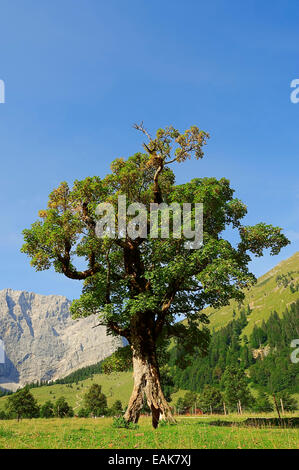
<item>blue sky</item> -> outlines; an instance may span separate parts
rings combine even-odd
[[[299,249],[298,185],[299,161],[299,104],[291,104],[290,97],[292,80],[299,77],[299,5],[297,1],[247,1],[143,0],[50,0],[2,0],[0,20],[0,77],[6,84],[6,104],[0,104],[0,155],[1,161],[0,184],[1,221],[0,244],[0,289],[8,287],[46,294],[60,294],[73,298],[79,295],[81,285],[52,271],[34,272],[26,256],[20,253],[22,230],[36,220],[38,210],[45,207],[49,192],[63,180],[70,182],[91,175],[104,176],[109,170],[110,162],[117,157],[126,157],[141,149],[142,138],[131,125],[142,120],[151,131],[170,124],[181,130],[195,124],[211,134],[204,160],[191,161],[175,169],[179,184],[193,177],[212,176],[229,178],[238,195],[248,206],[247,224],[263,221],[283,227],[292,242],[279,256],[254,260],[251,266],[254,273],[260,275]]]

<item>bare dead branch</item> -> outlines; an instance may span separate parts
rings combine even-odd
[[[150,142],[151,140],[152,142],[152,138],[148,131],[144,128],[143,121],[139,124],[135,123],[134,125],[133,123],[133,128],[141,132],[146,135]]]

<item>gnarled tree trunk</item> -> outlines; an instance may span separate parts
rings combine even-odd
[[[142,354],[139,347],[138,353],[133,347],[133,363],[134,385],[133,391],[129,401],[128,407],[125,414],[125,419],[130,422],[137,423],[138,421],[143,404],[144,394],[152,414],[152,424],[154,428],[158,428],[159,418],[169,422],[176,423],[170,408],[165,398],[161,387],[159,369],[155,353],[149,354]]]

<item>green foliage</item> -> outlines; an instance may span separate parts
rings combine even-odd
[[[168,425],[168,422],[164,420],[160,420],[159,423],[159,427],[164,427]]]
[[[101,386],[97,384],[93,384],[90,388],[88,392],[84,395],[84,400],[85,408],[89,410],[90,413],[94,416],[101,416],[106,414],[107,412],[107,398],[102,392]]]
[[[234,192],[227,179],[197,178],[186,184],[174,185],[174,176],[168,165],[175,161],[179,163],[193,156],[198,159],[203,157],[203,151],[208,135],[194,126],[182,133],[172,127],[158,130],[154,139],[140,126],[135,126],[150,138],[145,154],[137,153],[127,160],[117,159],[112,163],[111,173],[102,180],[98,177],[91,177],[75,182],[72,189],[65,181],[49,195],[48,209],[39,212],[40,219],[23,232],[25,242],[22,249],[31,259],[31,264],[38,270],[43,270],[51,267],[70,278],[84,281],[83,293],[79,299],[73,302],[72,311],[74,318],[101,312],[100,320],[112,334],[121,334],[129,338],[133,318],[146,311],[147,317],[156,322],[156,338],[165,326],[168,337],[182,335],[175,325],[175,314],[180,311],[187,317],[188,331],[196,332],[195,323],[207,322],[201,312],[205,305],[216,307],[227,305],[231,298],[241,301],[244,297],[243,289],[253,284],[256,278],[248,271],[247,265],[251,259],[248,252],[260,257],[266,247],[274,254],[289,243],[280,228],[262,223],[249,227],[243,226],[241,222],[246,213],[246,207],[240,200],[233,197]],[[205,209],[204,244],[200,249],[192,250],[185,247],[186,239],[155,239],[148,237],[143,240],[98,239],[95,232],[95,209],[98,203],[105,201],[111,203],[117,209],[118,194],[126,195],[128,202],[140,202],[147,206],[158,198],[168,203],[203,203]],[[239,243],[234,247],[229,241],[222,238],[222,234],[228,224],[238,231]],[[86,261],[86,270],[80,271],[74,267],[77,257]],[[200,348],[208,337],[202,332],[197,334],[196,346]]]
[[[299,391],[299,364],[291,362],[290,357],[292,350],[290,346],[291,342],[294,338],[294,332],[299,331],[299,299],[288,307],[281,318],[274,311],[267,321],[262,323],[261,327],[256,327],[250,339],[250,343],[255,347],[257,344],[271,347],[266,357],[258,358],[250,368],[250,377],[254,384],[262,386],[270,393],[274,393],[284,390],[291,392],[295,392]],[[262,343],[257,338],[262,339]]]
[[[85,408],[81,408],[78,413],[78,417],[81,418],[88,418],[90,416],[90,412],[89,410]]]
[[[188,413],[192,411],[193,408],[194,410],[197,406],[198,397],[196,393],[191,391],[187,391],[184,396],[185,397],[180,397],[177,401],[175,407],[178,413]]]
[[[18,419],[25,418],[33,418],[39,416],[39,408],[37,402],[33,396],[30,392],[28,387],[26,387],[9,396],[8,397],[6,405],[7,407],[7,414]]]
[[[177,346],[171,350],[169,363],[171,367],[171,375],[173,376],[174,384],[177,388],[186,389],[190,389],[199,392],[208,384],[215,386],[219,386],[219,382],[224,371],[227,366],[241,364],[244,369],[254,361],[247,345],[241,346],[240,336],[248,321],[245,311],[241,310],[238,318],[236,318],[225,327],[217,331],[212,334],[207,354],[204,358],[200,352],[189,356],[191,360],[187,360],[190,365],[186,365],[186,361],[182,355],[182,349]]]
[[[277,286],[285,288],[287,288],[289,285],[292,293],[293,293],[297,292],[298,284],[294,285],[294,276],[298,276],[299,271],[288,271],[286,274],[282,273],[283,274],[278,274],[275,279],[277,284]]]
[[[113,404],[111,408],[115,414],[121,414],[123,412],[123,408],[122,403],[120,400],[116,400]]]
[[[120,372],[127,371],[132,369],[132,352],[130,346],[126,346],[120,348],[107,358],[103,360],[102,365],[102,369],[105,374],[109,374],[112,372]]]
[[[52,382],[47,385],[60,384],[74,384],[74,383],[78,384],[78,382],[84,380],[93,376],[93,374],[98,374],[103,372],[103,361],[100,361],[99,363],[81,368],[73,372],[67,376],[61,379],[58,379],[53,382]]]
[[[253,404],[254,400],[250,392],[248,385],[249,380],[242,369],[232,366],[226,368],[223,375],[221,380],[221,384],[223,389],[223,395],[224,401],[227,407],[232,411],[236,411],[238,408],[238,402],[240,401],[242,409],[250,408]]]
[[[292,393],[299,392],[299,364],[291,363],[290,356],[292,349],[290,345],[294,337],[294,332],[299,331],[299,300],[289,306],[280,318],[274,311],[269,317],[267,321],[263,321],[260,325],[254,327],[249,338],[242,335],[247,323],[245,310],[240,310],[240,316],[236,318],[225,327],[220,329],[212,334],[207,356],[194,355],[192,364],[186,367],[178,366],[179,361],[177,359],[178,351],[176,347],[172,349],[170,355],[170,371],[176,388],[190,389],[200,393],[206,384],[218,387],[224,371],[227,367],[234,366],[249,370],[249,378],[253,385],[262,388],[270,394],[283,390],[287,390]],[[254,351],[257,347],[260,354],[253,356]]]
[[[164,428],[162,427],[176,426],[177,424],[176,422],[172,422],[165,420],[161,419],[163,420],[159,420],[159,422],[158,426]]]
[[[106,413],[106,416],[110,416],[115,417],[124,415],[123,414],[123,408],[122,404],[120,400],[116,400],[112,405],[111,408],[108,409]]]
[[[289,243],[281,228],[262,223],[252,226],[243,226],[242,221],[247,212],[245,204],[235,197],[229,181],[224,178],[196,178],[182,185],[176,185],[174,175],[168,166],[174,162],[181,163],[192,157],[199,159],[203,157],[203,149],[209,135],[194,126],[182,133],[172,127],[158,130],[153,139],[141,124],[134,126],[150,140],[144,147],[146,153],[138,153],[125,160],[120,158],[111,163],[111,173],[104,178],[88,177],[81,181],[76,180],[71,188],[65,181],[49,195],[48,208],[39,212],[39,220],[23,232],[25,242],[21,250],[31,258],[31,265],[38,271],[52,268],[70,278],[84,281],[82,295],[72,303],[71,310],[73,318],[85,317],[94,314],[98,315],[100,324],[106,326],[108,334],[124,336],[137,356],[155,358],[158,347],[160,358],[165,357],[166,345],[169,338],[177,338],[177,367],[186,367],[194,354],[198,357],[208,353],[210,336],[207,326],[208,318],[201,312],[205,306],[219,308],[228,305],[232,298],[239,303],[245,298],[244,289],[256,283],[256,277],[247,269],[252,256],[261,256],[266,248],[273,256]],[[189,203],[193,214],[197,203],[204,205],[203,245],[198,249],[190,249],[190,240],[186,238],[182,219],[180,229],[182,237],[178,239],[172,231],[166,238],[159,229],[157,238],[138,233],[141,224],[126,213],[123,219],[118,213],[118,197],[126,195],[126,203],[142,203],[146,209],[145,227],[150,227],[151,204],[174,204],[181,209],[184,203]],[[116,216],[115,229],[119,236],[99,238],[96,231],[97,205],[101,202],[110,203]],[[107,411],[106,397],[95,389],[85,399],[87,408],[97,415]],[[129,354],[124,358],[123,350],[105,362],[105,370],[128,370]],[[238,331],[234,331],[226,356],[229,364],[235,364],[239,361],[240,344]],[[120,229],[123,222],[134,227],[134,237]],[[229,227],[237,233],[230,240],[223,238]],[[176,324],[177,313],[184,315],[186,324]],[[248,367],[250,354],[245,351],[242,360]],[[78,259],[85,264],[84,270],[74,267]],[[224,364],[218,363],[218,373],[222,373]],[[246,314],[240,321],[246,321]],[[190,228],[194,228],[194,219]]]
[[[189,413],[191,409],[195,407],[196,403],[198,398],[196,393],[191,391],[187,391],[184,396],[183,401],[184,407]]]
[[[185,368],[189,365],[193,363],[194,357],[202,357],[206,355],[208,351],[210,340],[210,332],[204,325],[209,322],[207,318],[203,313],[199,319],[199,323],[190,322],[186,325],[179,323],[175,324],[172,329],[174,335],[175,353],[175,357],[172,353],[172,358],[175,364],[181,368]],[[200,326],[200,322],[202,323],[202,327]]]
[[[50,418],[54,417],[54,405],[51,401],[47,401],[41,406],[40,413],[40,417],[43,418]]]
[[[293,397],[290,394],[287,390],[284,390],[276,394],[276,400],[278,405],[282,410],[282,405],[283,407],[284,411],[295,411],[299,409],[297,400]],[[281,403],[282,400],[282,404]]]
[[[54,413],[54,416],[61,418],[71,417],[75,415],[74,414],[73,410],[69,405],[64,397],[59,397],[61,398],[58,398],[54,405],[53,409]]]
[[[174,381],[172,375],[171,369],[169,365],[165,365],[161,367],[160,372],[160,381],[163,392],[164,395],[167,401],[170,401],[171,394],[175,392],[177,389],[175,386]]]
[[[142,414],[149,415],[151,412],[151,410],[148,405],[147,402],[145,395],[144,394],[143,401],[143,405],[140,413]]]
[[[184,405],[184,401],[182,397],[180,397],[179,399],[178,397],[177,403],[176,401],[175,408],[177,413],[181,414],[185,412]]]
[[[258,395],[254,402],[253,406],[253,410],[257,412],[272,412],[273,410],[273,406],[270,401],[268,396],[265,392],[261,391],[259,391]]]
[[[118,416],[113,418],[112,427],[117,428],[133,429],[137,429],[138,427],[138,425],[131,422],[126,421],[124,417],[122,416]]]
[[[4,420],[8,419],[8,417],[4,411],[2,410],[0,410],[0,420]]]
[[[0,397],[12,394],[12,391],[0,388]]]
[[[216,388],[209,385],[205,385],[204,389],[200,394],[198,402],[198,407],[205,413],[210,413],[211,411],[214,413],[221,413],[224,411],[223,404],[223,398],[221,392]]]

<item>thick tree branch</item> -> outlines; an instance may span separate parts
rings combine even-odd
[[[95,255],[92,251],[89,257],[89,269],[82,271],[78,271],[71,267],[70,254],[71,248],[71,244],[69,240],[65,240],[65,252],[63,256],[57,252],[57,258],[61,264],[62,271],[65,276],[71,279],[78,280],[84,280],[100,271],[100,266],[96,263],[95,259]]]
[[[120,328],[117,324],[117,323],[110,320],[106,323],[98,323],[98,324],[93,326],[92,328],[95,328],[101,326],[105,326],[107,327],[119,335],[124,337],[127,339],[128,339],[130,335],[130,331],[129,328]]]

